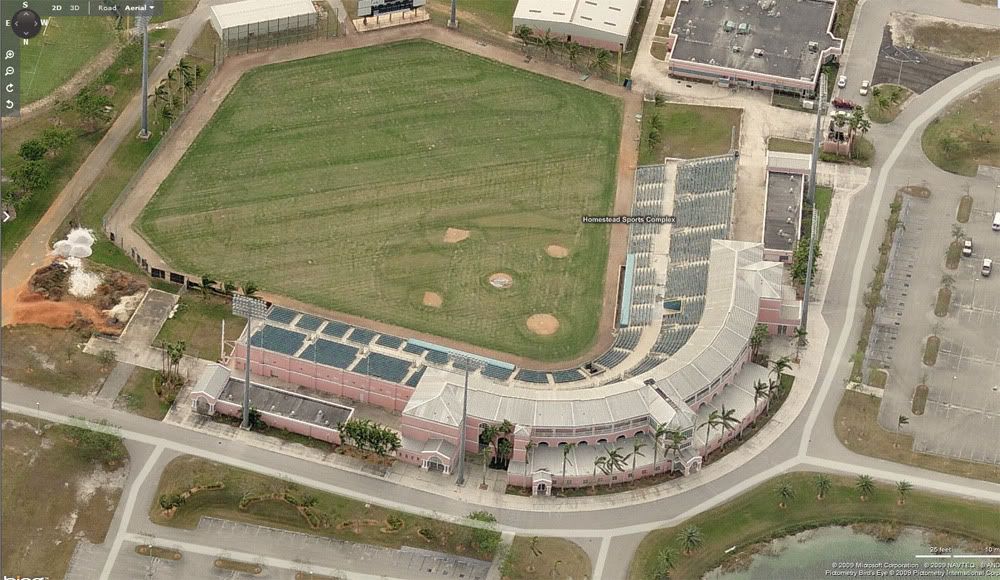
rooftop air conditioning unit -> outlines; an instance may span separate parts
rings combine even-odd
[[[760,58],[764,56],[764,52],[762,49],[758,48],[753,50],[753,57]]]
[[[818,52],[819,47],[818,42],[813,41],[809,41],[811,42],[808,42],[808,49],[809,51],[814,53]]]
[[[732,52],[735,53],[739,53],[743,50],[742,49],[740,46],[734,45],[732,47]]]
[[[793,220],[792,221],[792,217],[788,217],[787,216],[786,221],[787,224],[791,224]]]

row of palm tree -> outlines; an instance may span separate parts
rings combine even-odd
[[[525,52],[531,44],[539,47],[547,57],[551,57],[558,53],[564,53],[570,63],[571,67],[575,68],[586,49],[575,41],[564,41],[555,36],[548,29],[542,36],[536,36],[532,27],[520,25],[514,29],[514,35],[522,41]],[[611,63],[612,53],[605,49],[596,49],[591,52],[591,57],[587,65],[588,71],[593,72],[605,73],[611,70]]]
[[[515,427],[511,421],[504,419],[501,423],[485,425],[482,429],[479,440],[487,442],[481,451],[483,462],[483,485],[486,485],[486,474],[491,460],[495,460],[499,463],[504,465],[508,464],[513,453],[513,445],[509,438]],[[530,453],[530,448],[526,451]]]
[[[154,100],[154,107],[159,113],[161,120],[168,126],[176,116],[176,112],[183,109],[191,95],[195,92],[199,84],[205,78],[205,69],[199,64],[192,64],[189,59],[181,58],[177,66],[169,71],[166,78],[162,79],[150,97]]]
[[[852,159],[854,155],[855,147],[853,139],[857,133],[866,134],[871,128],[871,121],[867,117],[863,107],[859,106],[853,109],[851,114],[846,116],[842,115],[837,115],[834,121],[835,126],[842,130],[845,126],[849,127],[849,141],[851,142],[850,155]]]
[[[239,285],[233,281],[227,280],[221,282],[215,279],[211,274],[205,273],[200,275],[201,281],[201,290],[203,295],[207,294],[209,291],[218,292],[229,295],[241,290],[243,294],[249,297],[255,296],[260,289],[258,284],[251,280],[246,281]]]

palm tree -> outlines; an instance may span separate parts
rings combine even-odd
[[[526,457],[529,467],[533,466],[533,451],[536,447],[538,445],[530,440],[526,445],[525,449],[526,453]]]
[[[909,420],[907,416],[903,415],[899,415],[897,423],[897,431],[900,431],[902,427],[903,426],[909,423]]]
[[[155,103],[166,104],[170,103],[170,88],[167,79],[162,79],[154,91]]]
[[[776,489],[776,492],[780,499],[779,503],[779,507],[783,509],[787,507],[787,503],[794,499],[795,495],[794,488],[787,482],[781,482]]]
[[[772,367],[771,372],[779,383],[782,375],[791,368],[791,363],[789,357],[783,356],[778,359],[771,361]]]
[[[678,543],[682,548],[685,555],[688,555],[703,544],[703,535],[699,527],[693,526],[688,526],[681,531],[676,538]]]
[[[944,274],[941,279],[941,285],[945,288],[949,290],[953,288],[955,281],[954,277],[948,274]]]
[[[963,241],[965,237],[965,234],[963,228],[957,224],[952,225],[951,233],[953,238],[956,243],[959,243]]]
[[[573,461],[568,458],[570,452],[575,448],[576,444],[574,443],[569,443],[563,446],[563,450],[562,481],[561,479],[562,487],[565,487],[566,475],[566,470],[567,464],[568,462],[571,466]]]
[[[205,295],[215,285],[217,281],[212,278],[210,274],[204,273],[200,276],[201,278],[201,286],[202,294]]]
[[[756,359],[763,342],[768,335],[768,327],[764,324],[759,323],[754,326],[750,339],[749,337],[749,344],[751,348],[751,359]]]
[[[862,502],[866,501],[866,499],[874,494],[875,488],[874,481],[872,477],[868,475],[859,475],[856,482],[855,486],[859,493]]]
[[[480,451],[480,455],[483,461],[483,466],[482,485],[485,486],[486,484],[486,480],[487,470],[492,457],[493,449],[491,445],[487,445]]]
[[[549,28],[539,40],[539,44],[543,49],[546,56],[551,56],[555,51],[558,44],[556,39],[551,35],[551,31]]]
[[[712,430],[721,424],[721,418],[718,410],[713,410],[707,418],[699,427],[706,427],[705,451],[704,456],[707,459],[710,434]]]
[[[723,404],[719,418],[723,433],[727,430],[733,431],[733,424],[739,424],[740,420],[735,415],[735,410],[731,408],[727,409]],[[725,440],[722,445],[725,446]]]
[[[243,283],[242,287],[244,295],[251,297],[255,295],[259,291],[259,286],[255,282],[247,280]]]
[[[595,458],[594,463],[594,469],[592,485],[592,490],[596,488],[596,474],[599,468],[603,473],[608,474],[606,470],[607,457],[603,455],[600,455]]]
[[[638,436],[633,438],[633,452],[631,453],[632,463],[632,475],[633,481],[635,478],[636,466],[638,457],[645,457],[645,455],[640,451],[648,445],[643,443]],[[655,450],[655,443],[654,448]]]
[[[566,52],[571,68],[575,68],[576,63],[579,58],[582,48],[580,44],[574,41],[572,41],[565,44],[564,49]]]
[[[527,50],[529,43],[533,37],[533,32],[531,28],[525,25],[519,25],[514,31],[515,36],[521,40],[523,44],[524,49]]]
[[[897,482],[896,489],[899,496],[898,505],[904,505],[906,497],[913,487],[911,483],[907,481],[904,480]]]
[[[671,432],[671,430],[667,424],[661,422],[655,429],[652,434],[653,438],[653,460],[652,465],[653,473],[656,474],[657,458],[660,440]]]
[[[675,459],[679,461],[680,457],[681,447],[686,439],[682,432],[674,430],[670,432],[669,441],[664,452],[671,451],[674,453]]]
[[[800,348],[808,345],[808,341],[807,337],[808,333],[803,327],[800,326],[795,329],[794,334],[795,340],[796,338],[795,345],[796,349],[795,354],[795,359],[799,361],[800,355]]]
[[[771,391],[769,383],[765,383],[764,381],[758,379],[754,385],[754,407],[757,408],[757,404],[760,399],[764,399],[767,400],[769,406]],[[756,415],[754,419],[754,425],[756,422]]]
[[[822,501],[832,486],[832,481],[826,474],[819,474],[815,477],[814,482],[817,492],[817,499]]]
[[[605,49],[599,49],[594,55],[590,63],[591,70],[595,70],[602,73],[606,72],[610,70],[611,62],[610,63],[611,53]]]
[[[670,571],[676,566],[677,554],[676,550],[668,546],[663,548],[657,553],[653,577],[657,579],[668,578]]]
[[[609,475],[615,471],[618,471],[624,473],[625,467],[632,454],[621,455],[621,448],[617,447],[612,448],[605,448],[606,456],[605,468]],[[609,488],[611,487],[613,479],[609,478]]]

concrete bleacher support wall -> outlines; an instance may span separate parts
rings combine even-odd
[[[341,444],[339,432],[335,429],[315,425],[287,417],[272,414],[262,410],[258,410],[262,421],[269,426],[295,433],[337,445]],[[238,418],[242,417],[241,405],[218,399],[213,406],[216,413]]]
[[[273,378],[307,388],[327,393],[331,395],[378,406],[394,412],[402,412],[414,389],[405,385],[388,382],[376,377],[317,364],[294,357],[259,349],[254,347],[251,351],[251,373],[256,376]],[[236,344],[231,360],[235,369],[243,373],[246,356],[244,344]]]

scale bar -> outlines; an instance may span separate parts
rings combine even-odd
[[[916,559],[935,559],[946,558],[965,559],[1000,559],[1000,554],[979,555],[951,554],[919,554],[914,556]]]

